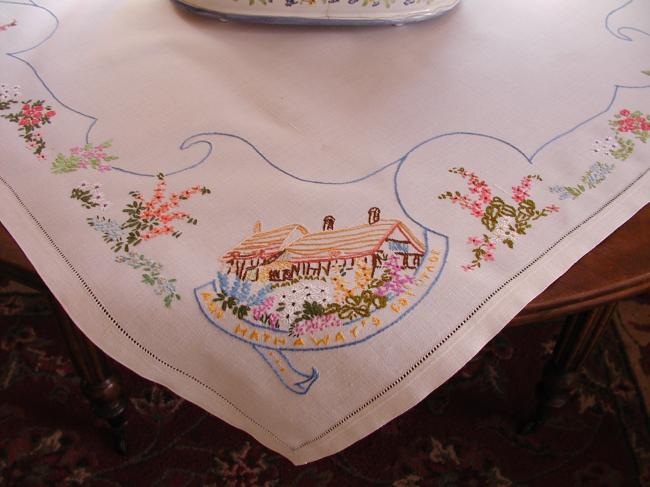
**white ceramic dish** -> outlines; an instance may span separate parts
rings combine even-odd
[[[328,24],[347,25],[392,24],[397,25],[426,20],[441,15],[455,7],[460,0],[172,0],[177,4],[195,13],[216,17],[221,20],[231,20],[278,24]]]

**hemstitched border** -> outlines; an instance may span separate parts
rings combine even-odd
[[[10,184],[0,175],[0,180],[7,188],[30,217],[48,241],[79,281],[95,303],[113,325],[137,347],[159,363],[189,379],[213,393],[246,419],[293,452],[297,451],[319,441],[349,421],[393,389],[421,366],[454,335],[495,296],[515,280],[532,267],[564,240],[596,216],[626,192],[647,174],[650,169],[646,170],[581,222],[577,224],[554,242],[544,251],[495,289],[480,303],[451,331],[396,379],[371,398],[315,437],[292,447],[267,428],[247,414],[215,389],[186,371],[175,366],[159,357],[131,336],[110,313],[81,275],[58,246],[40,222],[30,210]]]

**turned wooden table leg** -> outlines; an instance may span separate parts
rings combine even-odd
[[[579,376],[579,370],[595,346],[610,322],[613,313],[616,307],[616,302],[595,308],[566,318],[552,357],[545,366],[541,380],[537,387],[537,406],[534,415],[522,425],[521,432],[526,433],[531,431],[544,421],[550,410],[564,407],[569,400],[571,391]]]
[[[70,352],[71,359],[81,379],[81,386],[84,394],[90,402],[95,415],[108,422],[117,448],[120,453],[126,454],[127,449],[125,433],[125,418],[126,402],[123,392],[121,381],[118,376],[112,373],[103,353],[83,335],[57,301],[51,296],[52,306]]]

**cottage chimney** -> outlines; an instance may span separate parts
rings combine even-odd
[[[373,207],[368,210],[368,223],[372,225],[380,220],[380,209],[377,207]]]
[[[323,231],[333,230],[334,228],[335,219],[332,215],[328,215],[324,217],[323,222]]]
[[[260,233],[262,229],[262,223],[259,219],[258,221],[256,221],[253,227],[253,231],[252,229],[253,234]]]

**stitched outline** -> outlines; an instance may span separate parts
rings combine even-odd
[[[619,89],[637,89],[650,88],[650,85],[632,86],[614,84],[614,91],[606,108],[569,129],[555,136],[543,144],[529,156],[525,155],[522,151],[512,144],[504,140],[485,134],[466,132],[455,132],[440,134],[431,137],[419,143],[406,152],[403,156],[378,168],[367,175],[344,181],[326,181],[312,180],[294,175],[268,159],[257,147],[246,139],[238,135],[220,132],[203,132],[191,135],[180,144],[179,150],[184,150],[196,144],[203,143],[208,144],[208,149],[205,155],[198,161],[180,169],[163,174],[167,177],[195,168],[205,162],[212,153],[213,147],[211,142],[204,140],[189,141],[200,136],[215,135],[232,138],[242,141],[254,150],[264,161],[275,169],[297,180],[316,184],[337,185],[351,184],[371,177],[396,164],[401,164],[411,153],[422,145],[441,137],[460,134],[481,136],[502,142],[519,152],[531,163],[537,154],[550,144],[607,112],[611,108],[617,97]],[[17,55],[36,49],[41,46],[53,36],[60,26],[60,22],[57,16],[49,9],[37,4],[34,0],[30,0],[26,3],[9,0],[0,0],[0,4],[17,5],[38,8],[48,13],[55,20],[55,26],[49,34],[41,41],[35,45],[26,49],[4,54],[27,65],[49,94],[63,107],[91,121],[86,131],[85,142],[89,143],[90,132],[98,121],[96,117],[86,114],[71,107],[60,100],[40,75],[37,69],[28,61],[23,59]],[[604,20],[604,28],[618,39],[631,40],[622,34],[623,38],[617,36],[609,27],[609,19],[611,15],[631,4],[635,0],[628,0],[627,2],[609,12]],[[114,166],[113,170],[133,175],[147,177],[156,177],[157,174],[142,173]],[[627,29],[634,30],[650,36],[650,34],[632,27],[622,27],[618,30]]]
[[[629,0],[619,7],[609,12],[605,18],[605,28],[611,35],[620,40],[629,42],[633,42],[634,40],[622,32],[625,30],[639,33],[645,35],[650,36],[650,33],[634,27],[626,26],[622,26],[618,28],[614,31],[609,25],[609,20],[612,15],[628,6],[634,2],[634,0]]]
[[[85,280],[68,259],[42,225],[26,205],[11,185],[0,174],[0,180],[9,190],[63,260],[80,282],[96,304],[114,326],[134,344],[152,358],[172,370],[200,385],[214,394],[260,429],[268,434],[291,451],[295,452],[320,440],[343,425],[379,399],[395,387],[424,363],[454,335],[479,311],[495,296],[508,286],[512,282],[533,266],[567,237],[572,234],[610,205],[643,178],[650,170],[647,169],[611,198],[581,222],[577,224],[552,244],[544,251],[490,293],[453,329],[441,340],[396,379],[378,393],[334,424],[312,439],[301,443],[294,447],[289,445],[275,434],[248,415],[215,389],[194,376],[160,358],[133,338],[115,319],[97,297]]]

